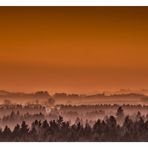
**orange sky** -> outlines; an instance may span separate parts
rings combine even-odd
[[[0,7],[0,89],[4,89],[14,91],[26,91],[47,90],[50,92],[60,91],[71,92],[84,92],[82,93],[95,92],[101,90],[108,90],[124,88],[131,88],[135,89],[148,88],[148,23],[148,7]]]

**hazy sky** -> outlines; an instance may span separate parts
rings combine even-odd
[[[135,89],[144,88],[148,88],[148,7],[0,7],[0,89],[4,89],[14,91],[26,91],[47,90],[50,92],[60,91],[71,92],[95,92],[101,90],[108,90],[124,88],[131,88]]]

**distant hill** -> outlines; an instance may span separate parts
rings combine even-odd
[[[46,91],[38,91],[34,93],[30,93],[16,92],[9,92],[4,90],[0,90],[0,98],[4,99],[7,98],[11,99],[12,98],[21,98],[19,99],[24,98],[49,98],[50,96],[48,92]]]
[[[136,98],[139,97],[137,98],[142,97],[146,97],[146,95],[138,93],[132,93],[120,94],[116,94],[106,95],[105,93],[101,93],[92,95],[85,95],[73,94],[59,93],[55,93],[53,96],[53,98],[126,98],[133,97],[131,98],[136,97]]]
[[[126,103],[125,104],[144,103],[146,99],[142,99],[144,98],[148,98],[146,95],[139,93],[132,93],[120,94],[116,94],[106,95],[105,93],[101,93],[92,95],[85,95],[71,94],[61,93],[57,93],[53,95],[53,97],[56,101],[57,102],[61,103],[61,104],[66,102],[68,104],[101,104],[99,103],[106,104],[114,103],[116,104],[120,103],[122,104]]]
[[[108,95],[104,93],[100,93],[92,95],[71,94],[63,93],[55,93],[55,94],[51,96],[47,91],[38,91],[34,93],[15,92],[11,92],[3,90],[0,90],[0,101],[8,99],[13,102],[15,101],[18,102],[35,102],[35,100],[47,102],[47,99],[51,98],[55,100],[56,104],[95,104],[109,104],[113,103],[117,104],[120,103],[125,104],[130,103],[128,104],[140,103],[147,103],[148,101],[148,96],[141,93],[119,93],[121,94],[117,93]]]

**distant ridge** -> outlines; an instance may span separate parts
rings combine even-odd
[[[48,91],[38,91],[33,93],[17,92],[11,92],[3,90],[0,90],[0,99],[3,100],[8,99],[12,101],[16,100],[16,98],[18,102],[20,101],[24,101],[31,102],[36,100],[41,101],[45,101],[52,98],[53,99],[54,99],[57,104],[89,104],[108,103],[108,104],[111,103],[133,103],[133,104],[137,102],[138,103],[147,103],[148,101],[148,96],[144,94],[140,93],[122,93],[124,94],[120,93],[122,92],[118,93],[111,94],[99,93],[91,95],[79,94],[74,93],[70,94],[66,93],[56,93],[52,95],[49,94]]]
[[[91,95],[80,94],[72,93],[56,93],[51,96],[48,92],[49,91],[38,91],[33,93],[17,92],[11,92],[3,90],[0,90],[0,97],[46,97],[61,98],[68,98],[66,97],[71,98],[91,98],[106,97],[108,98],[113,97],[148,97],[148,96],[144,94],[137,92],[139,93],[127,92],[129,93],[125,93],[119,92],[121,93],[116,93],[116,92],[111,94],[99,93]]]
[[[0,98],[11,98],[9,99],[14,98],[43,98],[41,97],[45,98],[49,98],[50,96],[48,92],[46,91],[38,91],[34,93],[30,93],[18,92],[11,92],[3,90],[0,90]]]

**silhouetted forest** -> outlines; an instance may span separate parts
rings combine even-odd
[[[108,104],[100,105],[71,105],[58,105],[53,107],[49,107],[43,106],[39,104],[29,104],[25,105],[13,104],[0,104],[0,141],[27,141],[31,142],[38,141],[42,142],[51,141],[51,142],[58,141],[64,141],[85,142],[118,141],[148,141],[148,106],[140,105],[123,105],[121,106],[116,104],[112,105],[106,105]]]
[[[113,141],[148,141],[148,120],[144,121],[140,113],[141,112],[138,112],[137,117],[135,121],[131,120],[129,116],[125,117],[122,125],[118,124],[115,117],[114,116],[110,116],[103,120],[98,119],[92,126],[88,123],[86,122],[84,126],[80,121],[73,123],[75,124],[70,124],[70,122],[66,121],[63,120],[63,117],[59,116],[60,117],[56,120],[52,120],[48,121],[46,120],[42,121],[40,120],[36,120],[30,125],[32,126],[27,125],[25,121],[24,121],[20,124],[16,125],[12,131],[7,125],[3,130],[1,128],[0,133],[0,141],[16,141],[20,142],[23,141],[36,142],[34,141],[45,142],[49,141],[52,142],[59,141],[80,142],[88,142]],[[120,118],[122,118],[122,114],[123,112],[122,108],[119,108],[117,113]]]
[[[65,122],[68,122],[67,121],[71,124],[77,123],[80,122],[83,126],[87,123],[91,126],[93,126],[98,119],[102,120],[106,120],[109,116],[114,116],[116,119],[117,124],[122,125],[123,122],[126,116],[130,116],[129,117],[132,121],[136,121],[139,113],[140,113],[140,115],[144,121],[144,122],[148,120],[148,106],[136,105],[123,105],[121,106],[116,104],[112,105],[83,105],[76,106],[72,105],[61,105],[50,107],[46,107],[39,104],[33,104],[22,106],[24,105],[14,104],[8,104],[10,105],[2,104],[4,105],[0,105],[0,126],[3,130],[5,127],[5,125],[9,126],[9,127],[12,131],[16,124],[21,124],[23,120],[24,121],[28,124],[29,128],[34,120],[39,120],[42,122],[45,120],[49,121],[53,120],[57,120],[59,116],[63,117]]]

